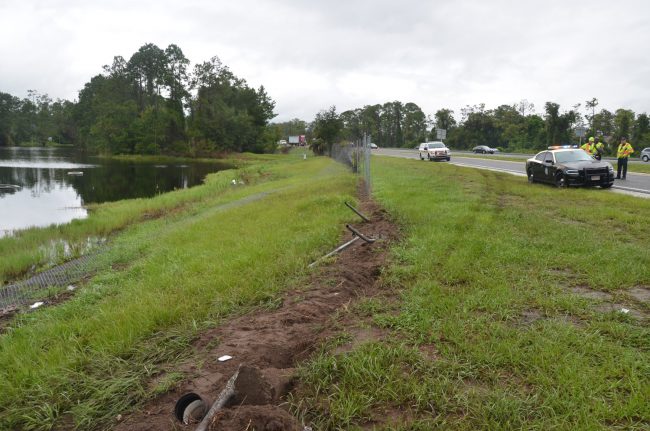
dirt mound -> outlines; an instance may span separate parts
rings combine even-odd
[[[342,252],[334,262],[318,267],[303,287],[286,294],[280,307],[274,310],[264,310],[234,318],[217,328],[204,332],[195,343],[196,355],[174,370],[186,373],[191,378],[176,389],[155,399],[138,412],[129,415],[114,428],[121,431],[166,430],[194,429],[195,425],[182,425],[174,416],[174,404],[184,393],[196,392],[209,402],[214,401],[230,377],[239,369],[247,369],[238,390],[228,406],[213,418],[211,429],[228,430],[300,430],[304,428],[282,407],[283,399],[292,388],[295,380],[294,368],[297,363],[307,358],[327,338],[334,333],[332,318],[338,310],[348,306],[359,296],[375,296],[379,291],[376,283],[387,256],[388,244],[399,236],[396,227],[388,220],[384,211],[371,201],[364,199],[359,209],[373,221],[353,225],[365,235],[378,240],[371,245],[360,240]],[[346,230],[340,242],[351,240],[352,234]],[[217,359],[225,355],[233,358],[222,362]]]
[[[287,412],[280,407],[272,405],[263,405],[259,406],[237,406],[229,409],[225,409],[222,413],[217,414],[210,430],[214,431],[221,430],[240,430],[273,431],[303,431],[304,427],[299,425],[295,419]]]

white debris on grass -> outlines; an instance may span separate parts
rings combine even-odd
[[[621,308],[620,312],[626,314],[627,314],[631,311],[629,309],[625,308]]]
[[[229,360],[232,359],[232,356],[228,355],[224,355],[218,358],[219,363],[220,362],[224,362]]]
[[[77,288],[73,285],[68,285],[66,289],[68,291],[73,291]]]
[[[35,302],[34,304],[30,305],[30,309],[34,309],[38,308],[43,305],[44,305],[44,302]]]

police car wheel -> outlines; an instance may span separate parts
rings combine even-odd
[[[534,176],[532,171],[533,170],[529,168],[527,172],[528,182],[530,183],[534,183],[535,181]]]
[[[642,158],[643,161],[646,162],[650,161],[650,157],[649,156],[645,156],[645,154]]]
[[[564,188],[567,186],[566,182],[566,178],[563,172],[558,172],[556,175],[555,179],[555,183],[558,188]]]

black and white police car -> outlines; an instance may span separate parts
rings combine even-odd
[[[614,183],[615,172],[613,167],[609,162],[597,160],[586,152],[576,146],[550,146],[547,150],[540,152],[526,161],[526,171],[529,182],[544,182],[553,184],[558,187],[577,186],[599,186],[603,188],[610,188]]]

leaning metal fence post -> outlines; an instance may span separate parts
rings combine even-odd
[[[347,202],[344,202],[346,206],[354,212],[365,221],[368,222],[372,221],[371,220],[355,208]]]
[[[310,268],[314,266],[319,262],[322,260],[327,258],[343,250],[361,238],[357,236],[354,236],[351,240],[345,243],[329,253],[310,264],[307,266]]]
[[[372,243],[376,241],[376,239],[368,237],[363,234],[353,227],[348,224],[346,224],[346,228],[352,232],[355,236],[360,238],[364,241],[368,243]]]

